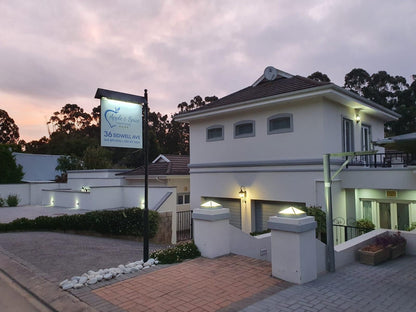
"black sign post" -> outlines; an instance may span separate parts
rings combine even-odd
[[[148,210],[148,98],[147,89],[144,90],[144,97],[110,90],[102,89],[98,88],[94,97],[98,99],[106,98],[111,100],[122,101],[128,103],[143,105],[144,113],[143,111],[143,116],[139,116],[145,122],[142,122],[143,143],[145,174],[144,206],[143,223],[143,261],[147,261],[149,257],[149,233]],[[117,146],[116,142],[113,147],[127,147],[125,146]]]

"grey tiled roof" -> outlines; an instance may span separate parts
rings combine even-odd
[[[250,86],[231,94],[219,99],[216,101],[192,111],[192,112],[205,110],[213,108],[257,99],[264,98],[306,89],[332,84],[328,82],[320,82],[296,75],[289,78],[279,76],[274,80],[270,81],[263,79],[260,83]]]
[[[189,162],[189,155],[162,155],[170,161],[166,162],[162,157],[156,162],[148,165],[148,175],[189,175],[189,170],[188,166]],[[126,176],[130,176],[145,175],[145,170],[144,165],[140,167],[135,169],[121,174],[119,175]]]

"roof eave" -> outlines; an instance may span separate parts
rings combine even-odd
[[[238,111],[279,102],[290,101],[302,99],[309,97],[320,96],[324,96],[332,92],[336,92],[340,98],[345,97],[344,105],[347,101],[347,97],[351,98],[358,102],[362,105],[376,110],[387,119],[392,120],[397,120],[400,116],[400,115],[370,100],[364,98],[354,93],[344,89],[334,84],[328,84],[326,85],[320,86],[277,95],[269,97],[234,103],[227,105],[210,108],[205,106],[203,110],[197,110],[184,113],[174,116],[174,120],[182,122],[189,122],[189,121],[225,113]]]

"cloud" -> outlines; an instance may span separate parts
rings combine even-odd
[[[178,103],[188,101],[196,95],[216,95],[220,97],[252,84],[262,73],[266,66],[271,65],[288,72],[306,76],[316,71],[324,72],[335,82],[342,85],[345,74],[356,67],[362,67],[370,73],[386,69],[391,75],[401,75],[408,78],[415,73],[412,67],[416,45],[414,37],[416,6],[413,0],[395,2],[384,0],[359,1],[307,0],[298,1],[284,0],[275,1],[229,0],[196,1],[186,0],[165,1],[125,0],[121,1],[83,0],[64,1],[44,0],[30,1],[16,0],[12,2],[0,0],[0,43],[0,94],[6,95],[1,103],[2,109],[10,110],[17,105],[21,110],[36,107],[44,113],[58,110],[67,103],[77,103],[87,111],[99,104],[93,97],[97,87],[139,94],[149,88],[150,109],[168,114],[176,112]],[[22,135],[27,136],[24,124],[18,124]],[[44,127],[43,120],[38,120],[39,127]]]

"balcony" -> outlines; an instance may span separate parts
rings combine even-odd
[[[412,166],[416,166],[416,154],[399,152],[388,152],[386,153],[379,153],[370,155],[366,155],[356,156],[349,162],[347,167],[354,167],[356,166],[374,168],[391,168]]]

